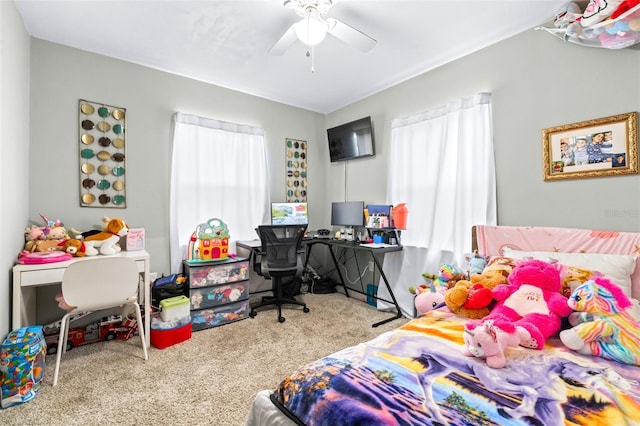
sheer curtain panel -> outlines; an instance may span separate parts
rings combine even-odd
[[[403,251],[386,257],[385,267],[404,315],[411,317],[414,311],[413,298],[408,290],[409,286],[423,283],[422,272],[436,273],[443,263],[450,263],[464,267],[464,254],[471,250],[471,227],[477,224],[496,224],[496,185],[492,127],[491,94],[481,93],[474,96],[456,101],[435,110],[392,121],[392,131],[388,172],[387,200],[389,204],[407,203],[408,213],[407,229],[402,232]],[[379,291],[384,297],[387,290],[380,286]]]
[[[170,249],[171,271],[175,273],[181,271],[181,262],[185,258],[187,242],[197,226],[211,218],[219,218],[227,224],[231,238],[230,251],[235,251],[235,241],[256,239],[255,227],[269,221],[269,179],[263,129],[251,126],[231,123],[176,112],[173,146],[170,197]]]

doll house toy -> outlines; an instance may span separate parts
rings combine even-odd
[[[193,263],[202,262],[206,262],[219,259],[225,259],[228,257],[229,233],[227,226],[222,220],[213,217],[206,222],[198,225],[195,231],[191,235],[187,250],[187,261]]]
[[[41,326],[29,326],[12,331],[3,342],[0,351],[0,366],[1,388],[0,407],[5,408],[29,401],[34,398],[39,391],[44,374],[44,367],[46,352],[46,345]]]

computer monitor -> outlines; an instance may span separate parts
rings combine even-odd
[[[346,226],[350,227],[359,226],[363,226],[364,222],[364,201],[353,201],[349,202],[333,202],[331,212],[331,226]]]
[[[308,214],[307,203],[271,203],[271,225],[299,225],[308,224]]]

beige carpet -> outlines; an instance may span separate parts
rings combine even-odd
[[[316,295],[306,294],[302,296],[312,311],[304,315],[301,309],[284,309],[283,314],[287,321],[278,324],[276,310],[261,310],[256,317],[193,333],[191,340],[162,350],[151,348],[148,362],[144,361],[138,336],[130,340],[98,343],[76,348],[63,355],[58,384],[54,389],[51,385],[56,356],[47,357],[44,383],[36,398],[29,402],[0,411],[0,425],[198,425],[235,426],[244,425],[253,397],[259,390],[274,388],[284,376],[303,364],[373,337],[404,324],[407,320],[402,318],[372,329],[373,323],[393,316],[388,312],[381,312],[354,297],[348,298],[341,294]]]

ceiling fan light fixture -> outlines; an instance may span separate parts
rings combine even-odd
[[[328,30],[328,26],[324,21],[314,14],[310,13],[304,19],[293,25],[297,38],[303,43],[308,46],[314,46],[323,41],[326,36]]]

